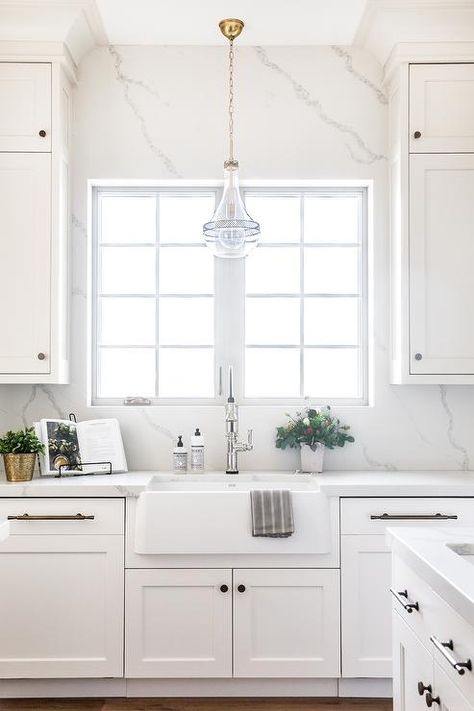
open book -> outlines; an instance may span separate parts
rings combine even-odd
[[[104,472],[109,472],[110,468],[107,464],[87,464],[93,462],[110,462],[114,473],[127,471],[127,464],[118,419],[102,419],[79,422],[64,420],[43,419],[34,425],[37,436],[45,446],[45,454],[40,456],[41,474],[47,476],[59,474],[59,466],[63,465],[61,473],[66,474]]]

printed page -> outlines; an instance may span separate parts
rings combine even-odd
[[[77,429],[82,462],[111,462],[113,473],[128,471],[118,419],[100,419],[78,423]],[[84,472],[101,471],[108,471],[108,467],[104,465],[89,466],[85,463],[82,468]]]

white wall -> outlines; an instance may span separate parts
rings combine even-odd
[[[341,179],[368,178],[374,180],[374,276],[375,286],[374,407],[342,408],[339,415],[352,425],[357,444],[328,454],[326,467],[350,469],[453,469],[474,467],[474,400],[471,387],[395,386],[388,385],[388,198],[386,148],[387,105],[381,86],[381,68],[371,56],[359,51],[316,47],[238,48],[236,149],[243,179]],[[122,47],[97,49],[82,61],[75,95],[73,185],[73,213],[72,384],[68,386],[12,386],[0,389],[0,426],[28,423],[39,417],[62,416],[73,410],[82,418],[113,415],[121,420],[130,466],[134,468],[165,468],[170,466],[170,453],[176,433],[189,436],[196,425],[207,435],[209,467],[222,468],[224,461],[223,408],[192,408],[92,409],[86,408],[86,263],[87,179],[92,178],[220,178],[226,146],[225,86],[226,76],[225,48],[214,47]],[[274,448],[274,427],[284,421],[284,407],[250,407],[241,409],[241,428],[254,427],[255,451],[241,456],[241,468],[292,468],[298,465],[296,452],[282,453]]]

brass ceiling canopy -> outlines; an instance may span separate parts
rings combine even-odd
[[[219,27],[222,33],[227,39],[232,41],[240,35],[244,27],[244,23],[241,19],[228,18],[230,19],[225,19],[219,22]]]

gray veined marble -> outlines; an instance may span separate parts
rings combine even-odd
[[[328,115],[321,103],[318,99],[313,98],[308,90],[302,85],[284,69],[276,63],[270,60],[264,48],[260,47],[255,47],[256,53],[260,61],[267,67],[285,78],[292,86],[296,95],[305,105],[314,110],[319,119],[353,141],[360,155],[355,152],[353,147],[346,144],[352,159],[359,163],[370,165],[378,161],[387,159],[385,155],[375,153],[366,143],[354,128],[346,124],[340,122]]]
[[[116,78],[122,87],[125,101],[132,111],[138,122],[143,136],[148,146],[153,153],[157,155],[171,175],[178,178],[182,177],[172,161],[154,142],[148,129],[145,118],[141,113],[136,103],[132,98],[130,94],[130,87],[135,86],[144,89],[156,96],[155,92],[142,82],[137,80],[133,80],[128,76],[123,73],[122,66],[123,60],[115,46],[111,45],[107,48],[113,60],[114,69]]]
[[[353,60],[351,54],[345,49],[334,44],[331,48],[339,58],[343,59],[346,70],[358,80],[367,86],[373,92],[380,103],[386,105],[388,104],[388,100],[384,92],[363,74],[355,69],[353,65]]]
[[[447,388],[444,384],[439,386],[442,407],[446,414],[448,419],[447,437],[453,449],[461,454],[462,456],[460,464],[462,470],[466,471],[470,470],[470,459],[469,454],[466,448],[457,442],[454,436],[454,429],[455,425],[453,412],[449,406],[447,399]]]
[[[66,415],[58,403],[56,399],[52,388],[46,385],[33,385],[31,388],[30,394],[27,400],[21,408],[21,418],[24,427],[29,427],[32,423],[28,421],[27,414],[29,408],[36,399],[39,393],[42,392],[46,397],[48,399],[56,414],[61,419],[65,419]]]
[[[394,472],[397,471],[397,467],[390,463],[383,463],[371,457],[367,449],[366,445],[363,445],[362,448],[363,456],[369,467],[373,469],[379,469],[386,471],[390,471]]]

